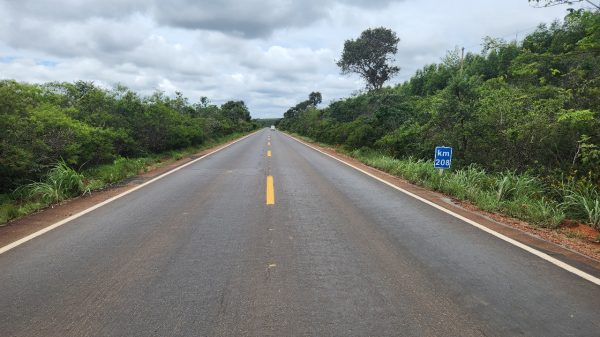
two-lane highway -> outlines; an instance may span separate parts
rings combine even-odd
[[[278,131],[262,130],[212,155],[0,255],[0,336],[514,336],[598,336],[600,332],[600,287],[390,187],[297,142]]]

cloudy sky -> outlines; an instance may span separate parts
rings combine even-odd
[[[87,80],[109,88],[119,82],[143,94],[159,90],[169,94],[180,91],[193,102],[206,95],[215,105],[233,99],[245,101],[254,117],[279,117],[289,107],[306,98],[311,91],[321,91],[325,103],[347,96],[363,88],[364,84],[358,77],[340,75],[335,62],[340,57],[344,40],[357,37],[366,28],[383,26],[393,29],[401,39],[396,62],[402,69],[392,83],[401,82],[411,77],[418,68],[440,60],[448,50],[463,46],[470,52],[479,52],[482,38],[486,36],[520,39],[540,23],[562,18],[566,12],[564,6],[540,9],[531,7],[526,0],[332,0],[101,0],[0,0],[0,78],[31,82]]]

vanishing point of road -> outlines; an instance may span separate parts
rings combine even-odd
[[[12,249],[0,255],[0,336],[518,336],[600,336],[600,287],[588,281],[405,194],[312,149],[279,132],[265,129],[205,158]]]

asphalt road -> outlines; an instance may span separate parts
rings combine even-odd
[[[303,145],[276,131],[263,130],[225,149],[145,187],[0,255],[0,336],[485,336],[600,336],[600,287],[408,196]],[[272,205],[268,205],[267,176],[273,176]]]

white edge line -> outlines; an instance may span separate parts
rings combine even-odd
[[[48,232],[69,222],[95,210],[111,202],[131,193],[167,176],[177,171],[209,156],[226,148],[262,130],[259,130],[242,137],[228,144],[202,156],[162,174],[144,183],[124,192],[110,198],[104,201],[82,211],[53,224],[29,235],[0,248],[0,255],[16,247]]]
[[[323,151],[315,147],[288,134],[284,133],[285,135],[298,142],[312,149],[338,161],[367,175],[401,192],[427,204],[467,223],[500,239],[505,241],[526,251],[567,271],[572,273],[597,285],[600,285],[600,279],[553,257],[547,254],[506,236],[472,220],[460,215],[430,201],[410,192],[374,175]]]

